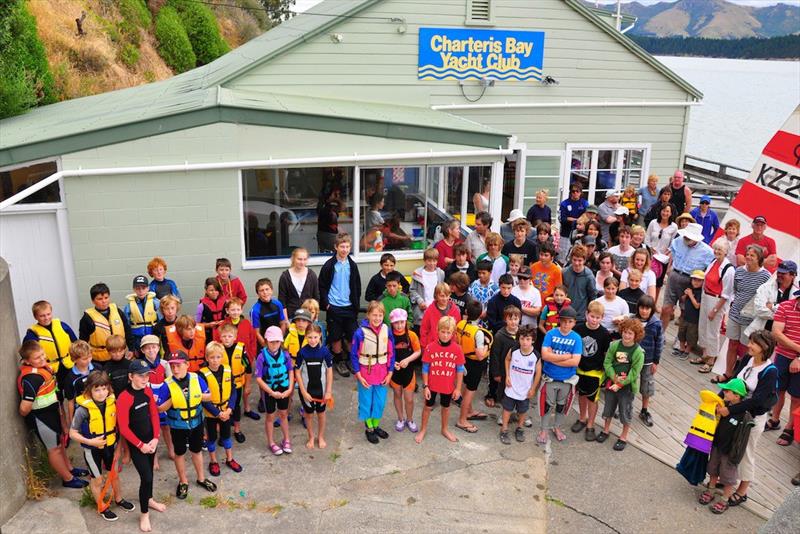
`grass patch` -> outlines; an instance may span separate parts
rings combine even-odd
[[[208,508],[216,508],[219,506],[220,502],[216,495],[211,495],[213,496],[208,496],[200,499],[199,503],[201,507]]]
[[[330,461],[334,463],[341,457],[341,454],[337,452],[334,452],[329,455],[329,457]]]
[[[93,494],[88,486],[84,487],[79,500],[79,507],[96,507],[97,504]]]
[[[26,448],[23,468],[25,472],[26,480],[26,495],[28,499],[35,500],[39,500],[52,494],[52,492],[49,487],[49,481],[57,475],[55,471],[50,465],[45,451],[37,444]]]
[[[274,518],[278,516],[285,508],[279,504],[274,505],[261,507],[260,510],[265,513],[271,514]]]
[[[333,509],[345,506],[349,503],[349,500],[345,499],[338,499],[330,502],[329,505],[328,509]]]
[[[248,510],[255,510],[257,506],[257,502],[253,499],[251,499],[246,503],[245,508]]]
[[[557,506],[564,507],[566,506],[564,502],[560,500],[549,495],[545,495],[545,498],[546,502],[551,503]]]

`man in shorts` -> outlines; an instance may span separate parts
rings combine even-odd
[[[790,397],[790,414],[794,414],[800,407],[800,342],[800,291],[796,291],[793,299],[785,301],[778,305],[773,321],[772,332],[777,342],[774,362],[779,372],[778,401],[772,410],[771,421],[780,421],[780,415],[784,405],[786,392]],[[794,418],[790,415],[789,421],[777,441],[779,445],[788,446],[792,444],[794,432]]]
[[[667,281],[667,290],[665,294],[661,314],[661,321],[663,325],[663,330],[666,331],[673,316],[674,308],[687,288],[691,287],[691,274],[695,269],[704,271],[715,259],[712,248],[705,243],[702,233],[702,226],[696,223],[691,223],[677,232],[677,238],[670,244],[671,257],[670,264],[672,268]]]

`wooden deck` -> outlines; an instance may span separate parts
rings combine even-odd
[[[651,402],[650,411],[653,416],[655,425],[649,429],[638,418],[641,402],[638,396],[634,406],[634,420],[629,437],[630,443],[655,458],[673,467],[677,464],[685,449],[683,442],[690,423],[696,412],[699,401],[698,392],[703,389],[715,389],[708,381],[714,375],[697,373],[697,366],[679,360],[671,355],[673,343],[677,330],[673,323],[667,332],[664,352],[656,376],[656,394]],[[746,508],[767,519],[793,489],[790,480],[800,469],[800,448],[797,444],[787,447],[778,446],[776,442],[779,432],[764,432],[759,443],[760,452],[756,464],[756,476],[749,490]],[[622,428],[616,419],[612,427],[612,433],[617,434]],[[781,423],[788,421],[788,397]]]

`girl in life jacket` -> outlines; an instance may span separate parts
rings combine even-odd
[[[205,280],[205,295],[200,300],[196,312],[196,321],[205,329],[206,339],[210,340],[213,336],[213,331],[222,323],[226,316],[225,306],[226,298],[222,293],[219,283],[215,277],[210,277]]]
[[[117,435],[117,411],[111,381],[108,375],[102,371],[93,371],[87,379],[84,392],[76,398],[77,407],[71,423],[70,438],[81,444],[91,479],[89,485],[96,502],[100,505],[103,499],[102,490],[104,483],[102,473],[104,469],[110,472],[114,468],[113,464]],[[120,488],[118,478],[114,476],[111,481],[113,499],[117,506],[128,512],[134,510],[134,505],[123,499]],[[101,516],[108,521],[116,520],[117,516],[108,505],[103,508],[97,507]]]
[[[294,377],[292,360],[288,352],[282,347],[284,338],[281,328],[274,326],[269,326],[264,335],[267,345],[259,354],[256,360],[255,369],[256,382],[261,390],[266,412],[265,432],[270,450],[276,456],[292,453],[288,423],[288,412],[289,402],[294,389]],[[280,421],[280,427],[284,438],[282,444],[278,445],[274,439],[274,424],[276,413]]]

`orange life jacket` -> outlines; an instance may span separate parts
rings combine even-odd
[[[199,326],[195,326],[195,334],[191,349],[187,350],[180,335],[177,330],[174,324],[166,328],[166,335],[170,352],[182,351],[186,352],[189,358],[189,372],[198,373],[205,360],[205,331],[203,327]]]

